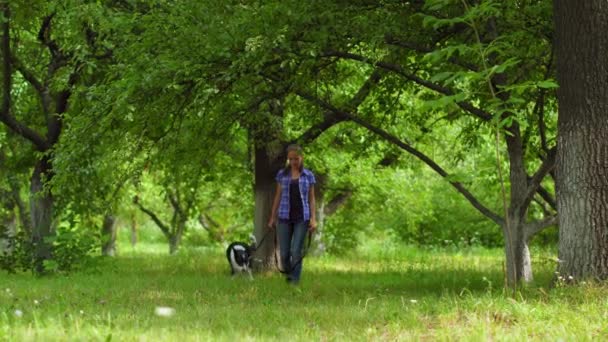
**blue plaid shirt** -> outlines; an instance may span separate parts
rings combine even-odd
[[[279,209],[279,214],[278,212],[279,219],[288,220],[289,218],[289,212],[290,208],[289,189],[291,178],[291,172],[284,169],[281,169],[277,174],[275,179],[281,185],[281,193]],[[299,178],[299,188],[303,206],[303,217],[304,221],[310,221],[309,193],[310,187],[316,183],[314,175],[310,170],[304,168]]]

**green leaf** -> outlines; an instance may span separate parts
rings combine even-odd
[[[552,80],[545,80],[543,81],[537,82],[536,84],[538,87],[547,89],[558,88],[559,86],[557,83]]]

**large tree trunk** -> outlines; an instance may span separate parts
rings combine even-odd
[[[556,0],[554,4],[554,15],[556,26],[557,63],[559,112],[558,123],[558,145],[556,179],[557,200],[560,226],[559,259],[558,271],[565,277],[572,276],[576,281],[585,278],[608,279],[608,64],[606,60],[608,53],[608,7],[605,0],[574,1]]]
[[[117,229],[116,221],[116,217],[110,214],[104,216],[102,228],[102,256],[116,256],[116,227]]]
[[[51,175],[51,171],[50,163],[46,157],[37,163],[32,176],[30,192],[31,196],[30,201],[30,210],[32,226],[32,242],[34,249],[34,271],[38,274],[44,274],[44,261],[52,259],[52,244],[47,240],[54,234],[53,219],[53,199],[52,194],[44,189],[44,183],[50,179]]]
[[[275,176],[280,169],[284,164],[279,152],[270,152],[268,146],[255,145],[255,163],[254,167],[255,179],[254,187],[255,199],[254,228],[254,233],[259,244],[263,238],[263,242],[256,252],[256,259],[261,259],[261,264],[255,264],[256,269],[267,269],[274,266],[276,249],[274,235],[277,231],[269,231],[268,222],[270,217],[273,199],[276,187]]]

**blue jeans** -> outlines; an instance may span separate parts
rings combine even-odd
[[[280,253],[282,269],[290,280],[298,283],[302,271],[303,251],[304,243],[308,229],[308,222],[304,221],[301,221],[296,223],[291,223],[279,222],[277,231],[280,247]]]

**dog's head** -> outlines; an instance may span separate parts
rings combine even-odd
[[[233,244],[231,248],[229,248],[229,254],[230,252],[233,256],[235,264],[240,266],[249,264],[252,257],[252,254],[250,253],[249,246],[245,245],[241,243],[236,243],[238,244]]]

